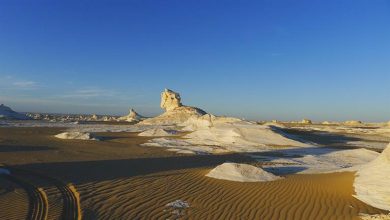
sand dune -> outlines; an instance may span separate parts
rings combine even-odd
[[[161,219],[174,218],[185,214],[185,218],[194,219],[333,219],[339,218],[344,219],[356,219],[359,213],[376,213],[381,212],[359,201],[352,196],[353,190],[352,186],[353,178],[353,173],[347,173],[307,175],[295,175],[279,181],[258,183],[243,183],[220,180],[204,177],[209,170],[205,169],[194,169],[162,173],[136,177],[129,179],[119,179],[97,183],[87,184],[80,186],[82,204],[84,204],[85,218],[89,219],[96,218],[120,218],[124,216],[129,219]],[[178,211],[166,209],[166,205],[177,200],[186,201],[190,207]]]

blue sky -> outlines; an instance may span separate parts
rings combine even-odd
[[[149,116],[163,112],[159,107],[160,92],[166,87],[181,92],[184,104],[201,107],[210,113],[262,120],[268,119],[297,120],[307,117],[316,120],[347,120],[390,121],[390,2],[386,0],[354,0],[302,1],[284,0],[249,1],[183,0],[150,1],[144,0],[114,1],[28,1],[6,0],[0,2],[0,101],[20,111],[29,111],[74,113],[125,114],[130,106],[140,113]]]

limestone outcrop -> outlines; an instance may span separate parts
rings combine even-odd
[[[207,114],[204,110],[194,107],[186,106],[181,103],[181,99],[180,94],[169,89],[165,89],[161,94],[161,102],[160,107],[166,111],[162,114],[156,117],[147,119],[139,123],[141,124],[154,125],[173,125],[182,123],[186,121],[190,118],[194,116],[201,116]]]
[[[180,94],[171,90],[167,89],[165,89],[161,94],[161,102],[160,107],[166,111],[170,111],[176,109],[174,108],[180,107],[182,106]]]
[[[129,111],[129,114],[125,116],[118,118],[119,121],[136,122],[137,122],[143,119],[144,117],[138,114],[135,110],[131,108]]]

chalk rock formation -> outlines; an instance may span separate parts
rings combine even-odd
[[[28,116],[20,113],[18,113],[14,111],[9,107],[4,105],[5,104],[1,104],[0,107],[0,119],[18,120],[24,120],[31,119]]]
[[[304,119],[300,122],[303,124],[312,124],[312,121],[308,119]]]
[[[343,122],[344,125],[353,126],[357,126],[362,125],[362,122],[361,121],[353,120],[349,120],[351,121],[347,121]]]
[[[160,107],[166,111],[170,111],[176,109],[174,108],[180,107],[182,106],[180,94],[168,89],[165,89],[164,92],[161,93],[161,102]]]
[[[146,130],[138,134],[138,136],[152,136],[159,137],[170,136],[174,136],[179,134],[179,132],[175,130],[160,128],[153,128]]]
[[[133,122],[137,122],[143,119],[144,117],[138,114],[135,110],[131,108],[129,111],[129,114],[125,116],[119,118],[118,120],[121,121]]]
[[[242,182],[259,182],[272,181],[277,180],[282,178],[272,174],[263,170],[263,169],[250,165],[246,164],[232,163],[223,163],[212,170],[205,176],[218,179]]]
[[[369,163],[362,166],[356,173],[354,184],[355,191],[356,193],[355,197],[360,200],[374,207],[390,211],[390,180],[389,176],[390,172],[390,143],[377,158]]]
[[[139,123],[141,124],[154,125],[171,125],[183,123],[193,116],[201,116],[207,113],[201,109],[194,107],[186,106],[181,103],[181,98],[179,93],[173,91],[168,89],[164,89],[166,90],[161,94],[161,103],[160,107],[166,111],[166,112],[156,117],[147,119]]]
[[[73,131],[69,132],[65,132],[55,135],[56,138],[63,139],[68,139],[85,140],[99,140],[99,139],[90,133],[86,132],[82,132]]]

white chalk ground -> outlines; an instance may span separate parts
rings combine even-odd
[[[98,140],[98,138],[94,137],[93,136],[91,133],[83,132],[65,132],[55,135],[56,138],[63,139],[69,139],[86,140]]]
[[[385,150],[374,160],[368,163],[358,167],[356,167],[357,172],[355,177],[354,186],[356,194],[355,197],[360,200],[374,207],[390,211],[390,143]]]
[[[234,152],[258,152],[270,149],[276,146],[281,147],[290,147],[292,146],[307,147],[311,145],[291,139],[280,131],[276,131],[277,127],[260,125],[253,122],[245,121],[239,119],[223,117],[216,117],[208,114],[201,117],[194,117],[179,126],[183,126],[182,131],[190,131],[192,132],[182,137],[184,139],[158,138],[154,139],[144,144],[145,146],[164,147],[172,149],[177,149],[178,153],[180,150],[191,151],[195,154],[200,154]]]
[[[65,127],[69,129],[68,134],[60,134],[58,138],[91,140],[90,132],[144,132],[156,128],[187,131],[192,132],[179,139],[166,137],[155,138],[145,144],[149,146],[166,147],[168,150],[186,154],[199,154],[235,152],[245,152],[250,154],[259,161],[269,161],[274,164],[262,168],[266,171],[270,171],[275,174],[296,173],[316,173],[342,171],[357,171],[357,176],[354,184],[357,198],[375,207],[390,210],[390,153],[389,146],[379,157],[379,153],[364,149],[340,150],[316,146],[313,144],[300,142],[278,130],[278,124],[260,125],[255,123],[233,118],[217,117],[210,115],[193,118],[178,126],[128,125],[78,124],[70,123],[58,123],[27,121],[8,121],[0,123],[1,127]],[[383,137],[390,137],[390,128],[386,123],[375,125],[376,127],[362,125],[358,127],[339,125],[326,126],[310,125],[296,128],[321,131],[332,133],[348,133],[356,135],[379,135]],[[380,149],[384,148],[382,142],[370,141],[369,145],[364,141],[352,141],[350,145]],[[269,152],[260,156],[255,152]]]
[[[365,149],[338,150],[333,148],[317,147],[313,147],[309,148],[300,148],[276,150],[269,152],[265,155],[250,155],[255,159],[261,162],[272,162],[272,165],[267,165],[263,168],[278,174],[288,174],[299,173],[303,174],[322,173],[333,172],[342,169],[364,164],[374,160],[379,154],[377,152]]]
[[[246,164],[232,163],[227,162],[220,165],[210,171],[206,176],[212,178],[232,181],[243,182],[259,182],[272,181],[277,180],[282,178],[272,174],[263,170],[263,169],[250,165]]]
[[[363,214],[363,213],[358,216],[363,220],[390,220],[390,214],[379,214],[375,215]]]
[[[154,136],[158,137],[169,136],[175,136],[179,135],[179,132],[175,130],[170,129],[158,128],[152,128],[147,130],[146,130],[138,134],[138,136]]]

